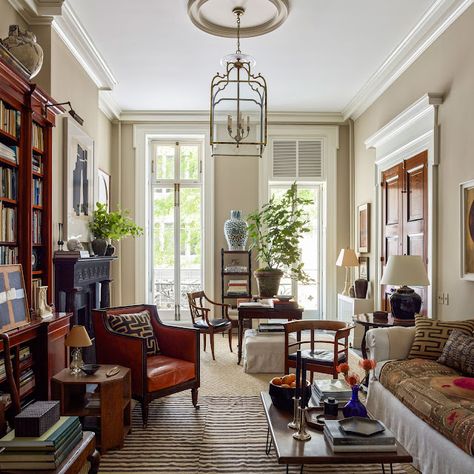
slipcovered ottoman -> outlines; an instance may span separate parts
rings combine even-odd
[[[247,373],[274,373],[282,375],[284,370],[285,338],[284,333],[270,334],[259,334],[257,330],[249,329],[245,331],[243,344],[244,370]],[[289,340],[290,344],[296,342],[296,338],[290,335]],[[294,350],[289,352],[296,352],[296,347]]]

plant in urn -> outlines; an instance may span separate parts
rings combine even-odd
[[[230,218],[224,224],[224,232],[228,247],[228,250],[234,251],[245,250],[247,242],[248,237],[247,222],[241,218],[241,211],[237,210],[231,210],[230,214]]]

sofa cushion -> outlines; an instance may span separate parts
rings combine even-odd
[[[147,357],[147,371],[148,391],[152,392],[174,386],[196,378],[196,369],[194,363],[161,355]]]
[[[383,367],[380,376],[380,383],[417,416],[469,454],[474,455],[474,379],[460,375],[456,370],[433,361],[424,359],[407,359],[407,360],[387,362]]]
[[[438,360],[438,362],[459,371],[463,374],[474,378],[474,336],[469,336],[457,330],[453,330],[445,345],[442,353]]]
[[[117,333],[139,338],[142,338],[146,340],[147,355],[154,355],[158,354],[159,350],[155,335],[151,323],[149,311],[143,311],[139,313],[121,314],[110,314],[108,317],[108,322],[112,331]]]
[[[415,322],[416,328],[415,337],[410,351],[409,358],[422,358],[426,359],[437,360],[440,356],[447,340],[452,331],[456,329],[467,335],[472,335],[474,331],[474,320],[454,321],[440,321],[432,320],[422,316],[416,316]]]

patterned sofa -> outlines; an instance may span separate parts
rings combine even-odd
[[[432,340],[423,335],[424,350],[428,349],[428,358],[415,357],[421,341],[415,339],[415,332],[420,340],[420,331],[416,332],[415,328],[395,327],[372,329],[367,334],[367,345],[372,357],[378,362],[374,379],[370,383],[367,404],[369,412],[388,426],[414,458],[414,464],[423,474],[474,474],[474,378],[464,376],[456,370],[436,361],[441,352],[446,340],[437,340],[437,335],[432,336]]]

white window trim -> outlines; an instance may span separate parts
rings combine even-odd
[[[183,123],[178,124],[162,123],[133,125],[133,147],[135,151],[135,220],[137,224],[143,227],[145,231],[143,237],[135,239],[135,301],[153,304],[152,289],[150,275],[150,259],[151,253],[149,192],[151,184],[151,142],[159,140],[179,139],[200,139],[204,141],[203,148],[202,190],[203,194],[203,240],[204,290],[213,300],[214,292],[214,164],[210,154],[210,146],[209,129],[207,124]]]
[[[405,160],[427,150],[428,158],[428,274],[431,285],[427,287],[428,293],[428,315],[433,318],[437,318],[437,304],[436,300],[437,288],[437,235],[435,231],[437,227],[438,201],[439,132],[438,117],[438,107],[444,102],[441,94],[427,93],[398,115],[364,142],[367,149],[372,148],[376,150],[375,169],[375,257],[375,281],[376,285],[375,296],[376,307],[380,307],[381,301],[380,291],[382,243],[381,238],[382,212],[382,190],[380,184],[382,180],[382,173]]]
[[[268,181],[276,182],[280,180],[271,178],[272,154],[272,144],[273,140],[321,139],[323,143],[323,171],[324,177],[319,179],[309,178],[299,179],[298,182],[306,182],[321,183],[323,188],[322,197],[322,244],[323,248],[321,262],[321,308],[320,315],[321,319],[335,319],[337,312],[336,258],[337,254],[336,242],[337,208],[337,153],[339,146],[339,127],[330,125],[326,126],[308,125],[270,125],[268,129],[269,144],[265,150],[259,162],[259,203],[260,209],[268,200]]]

